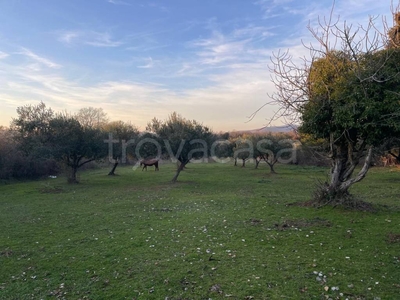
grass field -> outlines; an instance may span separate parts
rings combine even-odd
[[[352,192],[377,205],[377,212],[348,211],[326,207],[319,209],[288,204],[309,200],[316,179],[325,179],[327,170],[322,168],[293,166],[276,166],[277,175],[270,175],[264,164],[257,171],[250,166],[243,168],[220,164],[190,164],[188,169],[182,172],[176,184],[170,184],[176,165],[161,165],[159,173],[152,170],[144,172],[127,167],[117,169],[118,176],[106,176],[108,169],[86,171],[80,175],[81,184],[69,186],[64,178],[0,185],[0,299],[243,299],[400,299],[400,169],[372,168],[365,180],[353,187]]]

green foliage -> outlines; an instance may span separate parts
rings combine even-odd
[[[253,158],[254,150],[254,146],[250,135],[244,135],[237,137],[234,141],[234,147],[233,149],[234,153],[233,155],[235,159],[239,159],[243,161],[242,167],[243,166],[245,166],[245,161]]]
[[[50,120],[54,117],[54,113],[52,109],[47,107],[42,101],[37,105],[29,105],[18,107],[17,110],[18,117],[13,119],[10,129],[2,129],[0,152],[0,178],[7,179],[13,178],[16,179],[33,179],[48,175],[56,175],[59,171],[58,166],[52,155],[51,148],[47,145]]]
[[[137,143],[137,137],[139,136],[139,132],[138,128],[128,123],[121,121],[114,121],[106,124],[102,127],[102,131],[105,133],[105,137],[104,141],[108,142],[111,149],[109,149],[109,159],[111,163],[114,160],[121,160],[121,158],[132,157],[135,155],[134,150],[134,144]]]
[[[234,156],[234,149],[235,145],[234,141],[231,137],[230,139],[230,135],[227,131],[226,133],[218,134],[215,137],[215,142],[212,151],[213,151],[212,155],[214,155],[214,159],[218,160],[219,159],[223,159],[230,158]]]
[[[378,52],[365,54],[358,58],[357,64],[352,58],[340,52],[332,52],[325,57],[315,61],[310,69],[309,83],[309,101],[304,104],[302,112],[302,125],[300,129],[303,133],[312,134],[316,139],[334,140],[336,145],[351,143],[355,144],[362,141],[370,145],[380,145],[387,138],[400,134],[400,105],[399,101],[400,83],[399,68],[400,50],[383,50]]]
[[[303,106],[301,110],[301,117],[302,123],[300,131],[317,139],[325,140],[329,145],[329,154],[332,161],[332,169],[330,182],[321,186],[325,193],[316,193],[320,195],[331,195],[325,199],[327,204],[332,202],[331,196],[337,200],[332,203],[348,205],[350,197],[340,197],[347,194],[350,186],[364,178],[368,170],[372,155],[372,149],[382,145],[388,140],[400,135],[400,107],[399,103],[400,83],[400,70],[398,62],[400,58],[400,49],[390,49],[371,52],[353,54],[343,51],[337,51],[329,52],[323,57],[314,61],[309,70],[308,95],[309,99]],[[363,156],[365,156],[363,167],[356,176],[352,177],[353,172]],[[320,202],[322,197],[317,197],[316,201]]]
[[[151,123],[148,124],[147,128],[156,134],[160,140],[163,140],[164,144],[163,150],[168,153],[171,158],[174,158],[184,165],[190,162],[191,159],[206,158],[209,153],[209,147],[212,141],[213,135],[210,129],[194,120],[187,120],[180,115],[174,112],[164,121],[160,121],[154,118]]]
[[[158,138],[163,141],[163,151],[168,154],[170,158],[176,159],[181,163],[177,173],[172,181],[175,182],[181,170],[192,160],[207,160],[210,153],[212,143],[215,141],[216,137],[209,128],[194,120],[187,120],[180,115],[174,112],[164,121],[160,121],[155,118],[148,124],[147,129],[157,134]]]
[[[159,172],[133,172],[131,167],[122,167],[116,177],[104,176],[105,170],[86,171],[81,174],[81,185],[67,185],[64,178],[42,180],[0,186],[0,266],[0,299],[136,299],[140,300],[163,299],[328,299],[398,299],[400,234],[398,226],[400,222],[398,172],[394,167],[390,172],[382,168],[372,168],[369,176],[353,189],[376,206],[377,212],[334,210],[327,206],[317,210],[289,204],[306,202],[309,198],[315,178],[324,179],[329,169],[315,167],[281,166],[278,175],[273,176],[252,168],[234,168],[229,164],[193,164],[185,172],[185,180],[175,185],[166,183],[176,166],[172,164],[161,167]]]
[[[49,122],[48,143],[52,151],[53,156],[58,160],[64,162],[67,166],[71,168],[72,173],[69,179],[73,183],[77,182],[76,173],[78,169],[88,162],[105,157],[107,148],[103,141],[102,132],[98,129],[90,127],[84,127],[73,117],[66,115],[59,114]]]
[[[160,137],[153,133],[149,132],[143,132],[138,136],[134,155],[139,159],[148,159],[164,157],[162,158],[168,158],[168,156],[165,152],[163,156],[163,142]]]
[[[40,159],[46,156],[49,156],[49,150],[45,146],[48,136],[49,127],[50,120],[54,117],[54,113],[52,109],[47,107],[42,101],[37,105],[26,105],[17,108],[18,117],[13,119],[11,125],[11,129],[13,132],[13,137],[18,143],[21,150],[27,155]]]

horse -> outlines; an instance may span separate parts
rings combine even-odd
[[[155,166],[155,171],[159,171],[159,166],[158,168],[159,160],[157,159],[144,159],[146,160],[141,160],[140,165],[141,166],[143,166],[142,170],[142,172],[145,168],[147,172],[147,166]]]

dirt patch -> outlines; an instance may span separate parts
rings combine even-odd
[[[387,240],[389,244],[390,243],[400,243],[400,234],[389,233],[388,236]]]
[[[332,223],[328,220],[320,218],[313,218],[315,219],[306,220],[308,219],[288,220],[281,222],[283,223],[278,223],[274,224],[274,227],[278,230],[286,230],[295,228],[300,229],[298,228],[315,227],[331,227]]]
[[[262,224],[262,220],[258,219],[255,219],[253,218],[249,220],[248,223],[254,226],[260,225]]]
[[[310,201],[300,202],[295,202],[287,204],[286,206],[291,206],[308,207],[315,207],[316,205],[314,201],[312,200],[308,200]]]
[[[211,292],[215,292],[221,294],[222,294],[222,290],[220,285],[218,284],[216,284],[212,286],[211,285],[210,290]]]
[[[58,187],[53,187],[47,186],[39,189],[40,193],[45,194],[59,194],[64,192],[64,190],[62,188]]]
[[[354,200],[348,202],[344,202],[340,204],[322,204],[314,200],[310,200],[303,202],[296,202],[287,204],[287,206],[291,206],[308,207],[320,208],[324,206],[330,206],[340,208],[347,210],[359,211],[370,212],[375,212],[377,211],[377,207],[373,204],[359,199],[352,199]]]
[[[13,255],[13,251],[10,249],[5,249],[5,250],[0,252],[0,256],[9,257]]]

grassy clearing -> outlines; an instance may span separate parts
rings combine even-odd
[[[321,168],[292,166],[277,166],[278,175],[269,175],[265,165],[258,170],[218,164],[192,164],[183,172],[175,185],[169,184],[175,165],[160,165],[160,171],[135,172],[129,167],[117,169],[119,176],[106,176],[108,170],[89,171],[81,175],[81,185],[67,185],[64,178],[5,185],[0,186],[0,299],[246,299],[322,299],[326,297],[345,299],[395,299],[400,293],[400,235],[399,185],[400,171],[393,169],[372,169],[367,178],[352,190],[366,200],[383,206],[375,213],[347,211],[326,207],[321,209],[293,206],[287,204],[308,200],[316,179],[324,179],[327,171]]]

